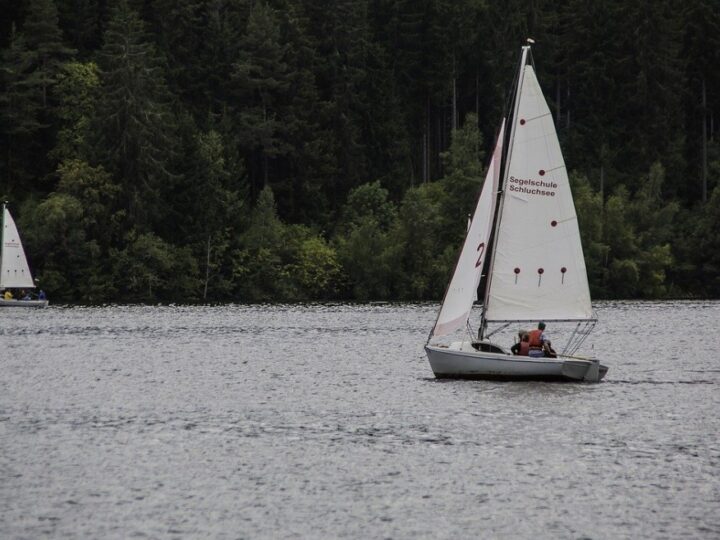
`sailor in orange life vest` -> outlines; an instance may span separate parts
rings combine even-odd
[[[544,335],[545,323],[539,321],[537,329],[530,331],[529,336],[529,356],[534,357],[555,357],[557,356],[554,350],[552,349],[550,340]]]

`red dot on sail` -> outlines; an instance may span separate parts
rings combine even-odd
[[[538,270],[538,274],[542,275],[544,273],[544,269],[543,268],[539,268]]]
[[[520,268],[516,267],[514,270],[514,272],[515,274],[519,274],[520,272]]]
[[[525,119],[520,119],[520,125],[524,125],[526,123]]]
[[[566,267],[562,267],[561,270],[561,271],[563,274],[566,273],[567,269]]]
[[[544,176],[545,174],[545,170],[539,170],[539,174],[540,176]]]
[[[551,225],[552,227],[556,227],[557,226],[557,222],[558,221],[555,220],[551,221]]]

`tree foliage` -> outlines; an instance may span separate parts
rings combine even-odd
[[[175,0],[30,0],[4,3],[0,37],[0,192],[16,214],[35,275],[55,298],[70,301],[257,301],[438,299],[443,293],[482,182],[485,162],[505,108],[521,45],[529,35],[536,39],[533,62],[551,108],[571,176],[590,284],[595,297],[719,296],[720,145],[717,130],[720,101],[720,7],[717,0],[658,0],[487,2],[483,0]]]

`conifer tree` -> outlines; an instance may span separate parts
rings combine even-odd
[[[56,110],[59,122],[56,146],[51,152],[51,156],[61,162],[67,159],[83,158],[88,159],[88,140],[90,125],[95,108],[100,80],[98,66],[93,62],[83,63],[71,61],[64,64],[61,72],[58,76],[58,83],[56,89],[58,104]]]
[[[364,0],[359,2],[350,0],[330,1],[304,1],[312,36],[317,48],[318,56],[324,60],[318,67],[316,72],[321,100],[328,104],[323,109],[322,121],[328,136],[323,141],[326,154],[332,157],[327,161],[335,168],[329,181],[326,185],[326,191],[331,207],[335,210],[339,209],[350,190],[368,180],[367,173],[368,169],[366,149],[367,138],[363,137],[363,125],[366,120],[369,106],[367,92],[368,85],[366,63],[369,37],[367,19],[368,2]]]
[[[202,32],[205,27],[203,23],[203,4],[208,4],[199,0],[152,0],[151,5],[154,16],[152,20],[156,43],[167,59],[167,83],[173,93],[182,99],[187,107],[198,114],[198,119],[203,119],[209,113],[203,92],[205,80],[200,74],[212,66],[202,66],[204,58],[202,53],[204,45]]]
[[[717,67],[720,62],[720,5],[714,0],[693,0],[686,3],[683,11],[684,27],[683,53],[688,81],[688,116],[687,120],[688,152],[691,163],[689,170],[691,177],[697,174],[701,182],[692,182],[683,193],[686,197],[690,194],[700,194],[689,198],[706,201],[710,192],[708,188],[708,151],[709,139],[713,137],[708,128],[712,108],[709,104],[714,91],[716,104],[720,102],[720,78]]]
[[[61,27],[70,44],[77,49],[82,59],[86,60],[101,44],[101,25],[103,21],[103,17],[107,9],[107,3],[100,0],[56,0]]]
[[[273,189],[277,196],[278,210],[290,223],[315,223],[326,229],[330,227],[332,204],[329,196],[337,170],[337,157],[331,150],[335,143],[330,124],[332,104],[322,97],[318,82],[318,68],[325,61],[319,54],[317,43],[310,32],[310,20],[301,3],[292,2],[281,15],[281,40],[285,45],[286,78],[288,86],[281,97],[278,107],[284,129],[279,133],[288,151],[274,162]]]
[[[215,296],[220,297],[230,292],[232,282],[230,254],[236,229],[240,226],[238,218],[247,200],[246,195],[244,172],[242,164],[219,131],[213,130],[206,133],[198,133],[196,137],[196,148],[192,165],[194,170],[188,177],[190,203],[187,222],[190,227],[184,227],[188,241],[193,245],[203,276],[202,300]]]
[[[278,21],[272,9],[264,2],[258,2],[254,7],[248,20],[246,33],[241,41],[237,60],[234,64],[232,76],[237,84],[237,92],[240,99],[236,118],[239,123],[237,132],[242,144],[251,151],[250,172],[254,187],[263,186],[268,183],[270,160],[287,151],[280,136],[283,126],[282,120],[278,115],[278,103],[288,87],[287,77],[287,65],[284,60],[285,48],[281,42]]]
[[[44,126],[41,120],[41,106],[25,83],[25,74],[30,65],[26,43],[23,35],[13,31],[9,48],[3,51],[2,64],[2,86],[3,90],[0,94],[0,132],[3,144],[2,167],[1,171],[7,186],[5,195],[15,198],[24,191],[23,186],[31,176],[31,168],[29,162],[32,156],[40,154],[42,150],[37,147],[35,136]]]
[[[28,85],[37,89],[43,110],[47,110],[49,106],[49,96],[50,88],[57,82],[57,78],[62,62],[75,52],[63,43],[62,32],[58,24],[58,12],[53,0],[31,0],[28,7],[28,15],[23,29],[30,59],[30,66]]]
[[[397,212],[394,205],[388,200],[388,191],[380,186],[379,181],[357,187],[351,191],[341,213],[341,218],[333,241],[346,278],[345,285],[351,298],[362,300],[380,300],[390,298],[391,292],[390,285],[392,273],[390,256],[389,231],[395,224]]]
[[[62,65],[74,52],[63,43],[62,32],[58,25],[58,12],[53,0],[31,0],[27,7],[27,16],[21,33],[14,32],[9,49],[5,52],[2,69],[4,91],[0,101],[2,132],[7,145],[7,174],[11,184],[24,183],[39,188],[37,180],[44,177],[49,171],[47,155],[54,144],[54,100],[52,92]]]
[[[266,186],[260,193],[255,207],[251,213],[248,226],[241,239],[241,248],[234,254],[235,262],[233,271],[239,297],[243,301],[267,300],[279,297],[278,293],[287,281],[283,273],[283,267],[280,249],[285,230],[283,223],[278,219],[274,196],[270,187]]]
[[[166,211],[165,198],[169,196],[177,175],[173,170],[173,160],[178,143],[176,138],[177,122],[170,107],[171,96],[165,84],[163,62],[145,32],[144,25],[135,12],[130,9],[126,1],[122,0],[114,7],[105,36],[105,42],[99,54],[99,64],[101,72],[101,96],[98,101],[93,130],[95,134],[94,156],[115,176],[122,187],[130,223],[141,231],[148,230],[160,221]]]

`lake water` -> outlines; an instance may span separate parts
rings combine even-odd
[[[437,305],[149,307],[51,307],[45,310],[3,310],[0,319],[0,538],[433,538],[720,538],[720,302],[597,303],[600,323],[582,351],[598,354],[611,369],[602,384],[459,381],[434,380],[422,347],[436,315]],[[564,334],[552,324],[547,327],[556,345]],[[499,340],[510,345],[512,328]]]

